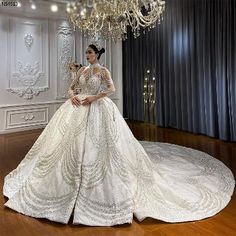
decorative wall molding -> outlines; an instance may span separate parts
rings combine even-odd
[[[72,61],[74,46],[75,35],[73,30],[66,21],[61,21],[63,22],[57,22],[57,35],[56,33],[57,51],[57,94],[56,99],[67,98],[68,98],[67,89],[69,86],[71,82],[71,75],[68,67],[68,63]]]
[[[32,34],[28,33],[27,33],[24,38],[25,44],[25,46],[28,47],[26,48],[30,50],[33,43],[33,38]]]
[[[28,113],[24,115],[22,117],[20,117],[26,121],[31,120],[33,120],[35,117],[36,116],[32,113]]]
[[[61,35],[63,39],[62,41],[62,45],[61,49],[59,46],[60,51],[58,63],[59,67],[60,75],[62,79],[63,80],[67,82],[71,77],[70,72],[67,65],[72,59],[72,47],[71,40],[74,40],[74,35],[71,27],[59,26],[58,30],[58,34],[59,36]],[[61,96],[64,98],[65,98],[65,96]]]
[[[32,96],[36,96],[41,92],[45,91],[49,88],[47,87],[39,87],[35,86],[40,80],[41,79],[45,77],[44,73],[39,71],[39,63],[37,60],[32,66],[28,63],[24,66],[22,62],[21,61],[17,61],[17,65],[18,67],[16,72],[12,73],[12,78],[17,81],[18,81],[21,86],[24,86],[20,88],[7,88],[7,91],[14,93],[18,94],[17,95],[26,99],[31,99],[34,97]]]
[[[64,100],[55,100],[53,101],[48,101],[36,103],[24,104],[12,104],[0,105],[0,109],[7,108],[15,108],[15,109],[17,108],[26,107],[26,108],[30,106],[37,106],[49,104],[49,105],[56,104],[56,105],[58,104],[60,105],[66,101]]]
[[[48,20],[40,20],[24,18],[11,17],[9,20],[8,45],[8,87],[5,89],[9,92],[14,93],[23,98],[27,100],[32,99],[40,94],[40,92],[43,92],[49,89],[48,80]],[[33,34],[38,35],[34,39]]]
[[[31,126],[32,125],[38,125],[47,124],[49,119],[48,115],[49,113],[49,107],[47,106],[43,106],[45,107],[30,108],[26,109],[23,108],[15,110],[16,109],[10,109],[6,110],[6,123],[5,128],[6,130],[9,129]]]
[[[22,62],[18,60],[17,62],[18,70],[17,72],[12,73],[12,78],[17,80],[21,84],[24,86],[28,87],[33,86],[43,77],[46,75],[44,73],[39,71],[39,62],[37,61],[32,65],[28,63],[24,66]]]
[[[61,50],[61,55],[59,56],[60,74],[63,80],[67,81],[70,80],[71,76],[67,66],[70,61],[71,61],[72,55],[71,47],[68,39],[64,37]]]
[[[57,34],[60,34],[64,36],[72,35],[73,33],[73,31],[71,27],[67,26],[59,25],[58,28]]]
[[[32,99],[34,95],[35,96],[38,96],[39,93],[48,90],[48,87],[44,88],[40,87],[42,88],[36,87],[32,87],[30,88],[7,88],[7,91],[11,91],[9,92],[17,94],[19,97],[23,97],[25,99]]]

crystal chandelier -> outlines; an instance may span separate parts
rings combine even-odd
[[[70,21],[73,25],[75,31],[76,26],[81,30],[84,35],[88,35],[94,38],[98,33],[105,39],[111,39],[114,41],[119,40],[123,40],[127,39],[127,26],[130,26],[134,36],[136,38],[140,35],[140,31],[142,28],[146,28],[149,30],[155,27],[156,23],[160,23],[162,19],[162,14],[165,8],[165,1],[157,0],[88,0],[78,0],[68,2],[66,10]]]

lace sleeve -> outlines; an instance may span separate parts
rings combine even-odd
[[[110,71],[106,68],[105,67],[101,69],[102,71],[101,70],[102,83],[104,83],[106,87],[106,88],[101,90],[96,96],[97,98],[106,97],[104,96],[109,96],[115,92],[115,87],[113,81],[111,77],[111,75]]]
[[[75,92],[76,85],[77,87],[79,84],[79,79],[83,70],[85,69],[85,66],[83,66],[76,72],[71,72],[72,78],[72,82],[69,87],[68,92],[69,98],[70,98],[76,95]]]

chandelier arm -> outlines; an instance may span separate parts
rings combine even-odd
[[[97,23],[93,25],[95,26],[90,30],[92,30],[101,31],[104,25],[104,17],[103,15],[100,26],[98,29],[97,26],[99,26],[99,22],[101,22],[99,20],[95,22]]]
[[[133,25],[132,18],[134,18],[130,15],[128,15],[128,17],[129,25],[132,26]]]
[[[160,15],[157,15],[154,19],[150,19],[150,17],[143,16],[141,12],[141,14],[139,14],[139,12],[137,13],[138,17],[135,18],[140,20],[137,21],[141,24],[140,25],[144,26],[148,26],[155,22],[159,17],[160,19]]]
[[[132,9],[133,14],[132,12],[131,17],[133,16],[135,18],[136,22],[135,27],[134,25],[134,29],[140,28],[139,27],[139,26],[146,27],[150,25],[151,24],[153,23],[151,21],[151,23],[147,21],[145,19],[142,13],[140,12],[142,11],[134,11],[134,9]],[[135,8],[134,4],[133,7],[134,8]],[[135,12],[136,14],[133,13]],[[143,23],[144,21],[144,25]]]
[[[147,25],[143,24],[142,23],[140,20],[140,19],[139,15],[134,15],[136,21],[136,25],[135,29],[139,27],[140,26],[144,27]]]

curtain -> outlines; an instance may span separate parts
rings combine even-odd
[[[143,87],[143,79],[145,70],[150,69],[152,75],[156,77],[156,85],[157,97],[156,106],[157,112],[156,125],[163,127],[170,127],[194,133],[204,134],[213,137],[228,141],[236,141],[236,20],[236,1],[232,0],[166,0],[166,7],[161,24],[157,24],[155,28],[135,39],[129,28],[128,35],[128,39],[123,42],[123,68],[124,116],[130,119],[144,121],[142,89]]]

